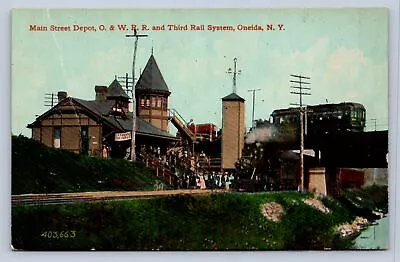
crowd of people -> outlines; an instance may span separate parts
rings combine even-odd
[[[210,173],[189,174],[185,174],[180,178],[178,180],[178,188],[187,189],[231,189],[235,182],[235,177],[231,174],[226,173],[222,174],[221,172],[216,173],[215,171]]]
[[[209,160],[203,152],[195,156],[190,152],[183,150],[169,150],[163,154],[160,149],[160,147],[142,146],[140,150],[140,157],[149,159],[150,158],[159,166],[168,170],[176,177],[177,187],[183,189],[218,189],[223,188],[227,189],[232,188],[236,180],[233,174],[211,171],[203,164]]]

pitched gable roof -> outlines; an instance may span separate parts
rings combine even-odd
[[[109,115],[110,110],[115,103],[115,101],[110,100],[102,101],[94,100],[90,101],[76,98],[68,97],[49,110],[44,113],[40,116],[32,123],[27,125],[28,128],[32,128],[40,124],[41,120],[53,114],[59,110],[59,106],[63,104],[72,105],[79,105],[86,109],[88,113],[89,113],[96,118],[100,119],[120,132],[127,132],[132,130],[132,112],[128,112],[126,115],[126,118],[117,117],[113,115]],[[136,130],[137,134],[141,135],[157,137],[170,140],[178,140],[178,138],[164,131],[163,131],[144,120],[137,117],[136,120]]]
[[[129,99],[129,97],[123,89],[121,85],[118,80],[115,79],[109,86],[107,89],[107,97],[115,97]]]
[[[96,113],[109,123],[122,131],[126,132],[132,130],[132,112],[127,113],[125,119],[118,118],[114,116],[108,114],[111,108],[115,103],[112,101],[95,101],[97,100],[89,101],[76,98],[73,98],[74,100],[88,109]],[[144,120],[137,117],[136,120],[136,132],[139,134],[148,135],[166,138],[173,139],[177,139],[176,137],[166,132],[161,130]]]
[[[135,89],[140,90],[145,90],[164,91],[169,92],[168,88],[153,55],[151,55],[146,65],[144,70],[136,84]]]
[[[222,98],[222,101],[240,101],[244,102],[245,100],[241,97],[235,93],[231,93],[231,94],[226,96]]]
[[[109,100],[103,101],[93,100],[91,101],[75,98],[72,99],[74,100],[88,109],[96,113],[101,116],[103,115],[107,115],[111,110],[114,104],[115,106],[115,101]]]

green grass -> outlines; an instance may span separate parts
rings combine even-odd
[[[12,136],[12,194],[39,193],[74,192],[93,191],[124,190],[153,190],[156,177],[152,172],[143,165],[139,163],[132,163],[126,160],[114,159],[112,160],[80,155],[62,150],[47,147],[40,143],[22,136]]]
[[[12,243],[15,248],[26,250],[89,250],[93,248],[97,250],[298,250],[347,249],[352,248],[354,238],[342,239],[333,231],[337,225],[352,222],[356,216],[368,217],[377,208],[387,211],[387,187],[372,186],[361,190],[346,190],[344,196],[338,199],[326,197],[321,200],[332,212],[325,214],[303,203],[303,199],[313,195],[294,192],[267,193],[253,194],[237,193],[215,194],[199,196],[182,196],[109,202],[47,206],[18,206],[12,208]],[[12,136],[12,194],[120,190],[152,190],[156,177],[143,165],[121,160],[105,160],[100,158],[83,156],[61,150],[52,149],[25,137]],[[280,203],[285,208],[285,214],[279,223],[269,222],[261,213],[261,204],[272,201]],[[41,234],[51,231],[59,233],[72,230],[77,232],[75,238],[46,238]]]
[[[352,246],[352,239],[344,240],[338,237],[333,230],[336,225],[345,222],[351,222],[351,216],[335,213],[345,210],[335,200],[329,199],[331,206],[336,206],[332,214],[325,214],[301,202],[309,194],[291,193],[271,193],[257,194],[227,193],[201,196],[183,196],[100,203],[53,206],[13,207],[12,214],[12,242],[15,248],[27,250],[88,250],[92,248],[99,250],[288,250],[320,250],[325,248],[344,249]],[[269,222],[261,213],[261,204],[271,201],[282,203],[286,213],[279,223]],[[48,239],[40,235],[48,230],[60,232],[66,230],[76,230],[76,237],[68,239]]]

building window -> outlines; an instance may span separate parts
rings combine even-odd
[[[148,97],[145,98],[146,102],[146,106],[145,104],[146,107],[150,107],[150,98]]]
[[[167,98],[166,97],[162,97],[162,107],[163,109],[167,109]]]
[[[146,98],[142,97],[140,99],[140,105],[142,108],[145,104],[145,99]]]
[[[118,101],[116,101],[112,109],[112,111],[117,112],[122,112],[122,104]]]
[[[156,107],[156,101],[157,97],[151,97],[151,107],[154,108]]]
[[[156,100],[156,106],[157,108],[161,108],[162,97],[157,97]]]
[[[54,127],[53,130],[53,147],[56,148],[60,148],[61,146],[61,127]]]
[[[85,155],[88,155],[89,149],[89,137],[88,126],[81,126],[81,153]]]

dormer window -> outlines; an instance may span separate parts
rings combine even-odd
[[[111,109],[115,112],[122,112],[122,109],[120,108],[114,107]]]
[[[122,112],[123,114],[122,104],[123,106],[122,102],[118,101],[115,101],[115,103],[113,107],[111,108],[111,112],[112,114],[121,115]]]

